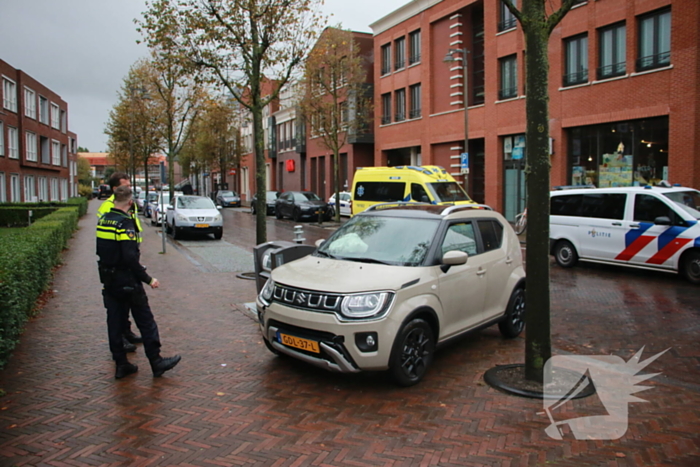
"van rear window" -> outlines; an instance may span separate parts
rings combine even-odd
[[[586,217],[612,219],[623,219],[626,200],[626,194],[609,194],[591,193],[582,195],[571,195],[553,196],[550,201],[550,215]]]
[[[404,199],[405,187],[405,182],[362,182],[357,184],[353,198],[354,199],[360,201],[369,201],[384,202],[401,201]]]

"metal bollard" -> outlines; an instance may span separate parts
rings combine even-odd
[[[301,225],[295,225],[294,228],[294,239],[293,241],[298,244],[301,244],[307,239],[303,238],[303,226]]]

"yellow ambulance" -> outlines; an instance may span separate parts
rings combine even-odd
[[[407,202],[425,202],[433,204],[475,204],[469,197],[461,186],[442,166],[399,166],[395,167],[370,167],[358,168],[354,175],[352,193],[352,215],[363,211],[374,204],[400,201]]]

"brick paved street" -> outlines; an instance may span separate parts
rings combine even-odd
[[[161,243],[155,229],[147,227],[142,260],[163,287],[148,292],[161,333],[164,356],[181,353],[183,362],[159,379],[152,379],[141,345],[133,360],[141,369],[136,375],[115,382],[107,343],[106,320],[96,273],[94,235],[96,201],[92,202],[57,272],[52,297],[39,316],[31,321],[9,365],[0,373],[0,387],[8,393],[0,399],[0,466],[140,466],[331,465],[354,466],[462,465],[511,466],[550,465],[573,466],[698,466],[700,457],[700,290],[672,276],[585,265],[568,271],[552,266],[553,353],[612,354],[628,359],[644,345],[644,357],[672,348],[642,373],[663,372],[645,384],[652,388],[637,395],[650,402],[629,404],[629,428],[623,439],[611,441],[552,439],[543,432],[549,423],[540,401],[506,395],[485,385],[482,373],[496,365],[523,361],[524,340],[504,341],[494,327],[439,351],[428,377],[418,386],[400,390],[381,374],[336,375],[269,353],[261,341],[256,323],[243,311],[243,303],[255,300],[255,282],[236,278],[236,266],[222,269],[190,261],[207,258],[169,246],[166,256],[159,254]],[[567,403],[559,415],[596,411],[595,397]]]

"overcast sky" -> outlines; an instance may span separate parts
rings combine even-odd
[[[105,124],[110,110],[115,103],[118,90],[131,65],[138,59],[147,56],[146,46],[135,44],[140,37],[133,22],[145,9],[145,0],[0,0],[0,59],[23,71],[58,94],[69,104],[69,129],[78,135],[78,144],[94,152],[106,150]],[[357,31],[372,32],[368,25],[412,0],[326,0],[323,10],[328,15],[333,14],[328,24],[342,23],[343,27]]]

